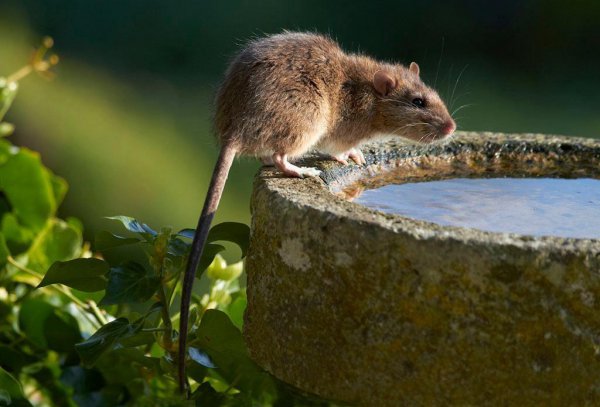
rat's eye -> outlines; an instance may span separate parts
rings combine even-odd
[[[426,103],[424,99],[420,98],[416,98],[412,100],[412,104],[420,108],[424,108],[426,105]]]

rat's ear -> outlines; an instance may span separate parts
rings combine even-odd
[[[418,76],[419,76],[420,69],[419,66],[416,62],[411,62],[410,67],[409,65],[409,70]]]
[[[389,94],[393,90],[397,87],[397,81],[387,72],[380,70],[375,73],[373,80],[373,84],[376,90],[380,95],[385,96]]]

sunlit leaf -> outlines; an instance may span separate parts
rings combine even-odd
[[[247,306],[247,300],[245,294],[241,295],[238,295],[231,303],[227,308],[227,311],[226,311],[232,322],[237,328],[241,330],[243,326],[244,317],[244,313]]]
[[[144,234],[149,234],[153,236],[157,236],[157,232],[155,231],[147,225],[139,222],[135,219],[127,216],[114,216],[110,217],[107,217],[107,219],[116,220],[120,221],[129,231]]]
[[[199,263],[198,270],[199,272],[196,273],[196,278],[200,278],[202,274],[214,260],[216,255],[221,252],[225,250],[225,247],[218,244],[210,243],[205,246]]]
[[[54,196],[55,202],[56,207],[60,206],[64,199],[68,190],[68,185],[66,181],[62,178],[45,169],[48,178],[49,178]]]
[[[196,229],[182,229],[184,230],[180,230],[177,234],[178,235],[185,238],[192,239],[194,238],[195,230]]]
[[[130,261],[119,266],[111,268],[108,277],[108,284],[106,288],[106,294],[99,304],[104,305],[128,303],[144,302],[151,298],[158,288],[160,283],[159,278],[151,273],[138,263]]]
[[[196,348],[191,347],[188,349],[188,353],[191,359],[197,363],[205,367],[211,368],[215,368],[217,367],[206,352]]]
[[[57,261],[67,261],[78,257],[80,253],[83,240],[81,232],[62,220],[58,219],[51,219],[44,230],[37,235],[27,252],[29,260],[27,266],[37,272],[44,273],[53,264]]]
[[[65,220],[67,224],[75,230],[76,230],[80,233],[83,233],[84,227],[82,222],[78,218],[72,217],[67,217]]]
[[[109,264],[103,260],[92,258],[80,258],[65,262],[55,262],[50,268],[39,285],[41,287],[58,283],[86,292],[93,292],[105,289],[107,282],[106,274],[109,272]]]
[[[15,97],[18,90],[18,85],[16,82],[12,82],[8,83],[5,78],[0,78],[0,122],[3,118],[10,107]]]
[[[13,149],[15,151],[0,167],[0,188],[7,197],[20,224],[37,231],[42,229],[46,224],[48,219],[54,215],[57,206],[52,183],[48,170],[44,168],[38,154],[25,148]]]
[[[3,122],[1,123],[0,124],[0,137],[6,137],[11,135],[12,134],[13,134],[15,128],[14,127],[11,123]]]
[[[229,281],[237,279],[243,271],[243,261],[239,261],[239,262],[228,265],[218,254],[207,270],[207,276],[214,280],[216,279],[225,281]]]

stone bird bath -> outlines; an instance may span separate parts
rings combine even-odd
[[[377,406],[471,404],[532,405],[600,405],[600,240],[526,236],[444,226],[372,210],[339,197],[345,187],[376,172],[399,171],[409,180],[457,177],[577,177],[600,178],[600,141],[529,134],[460,133],[444,145],[409,146],[396,141],[371,145],[364,149],[369,167],[341,166],[328,160],[310,158],[308,163],[324,171],[322,179],[281,179],[273,169],[264,167],[256,178],[253,195],[251,247],[247,258],[248,298],[244,334],[252,359],[275,376],[301,390],[344,403]]]

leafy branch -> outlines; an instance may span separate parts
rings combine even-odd
[[[108,260],[90,251],[82,236],[82,226],[78,220],[57,218],[57,211],[67,191],[67,183],[43,165],[38,154],[23,147],[16,147],[4,138],[0,138],[0,356],[0,405],[30,406],[29,397],[40,405],[88,405],[91,399],[95,405],[180,405],[186,403],[211,406],[295,404],[296,399],[302,405],[319,405],[296,394],[254,364],[248,354],[241,335],[247,295],[242,280],[244,265],[242,260],[229,264],[219,254],[226,250],[223,241],[235,243],[245,257],[249,241],[249,227],[228,221],[212,227],[196,276],[198,281],[190,316],[190,344],[186,360],[193,401],[184,401],[176,386],[176,343],[179,314],[171,305],[180,292],[180,282],[195,230],[187,229],[176,232],[169,228],[156,229],[128,216],[110,217],[124,226],[126,237],[102,230],[95,238],[95,250],[106,254],[117,248],[128,249],[119,261]],[[1,121],[15,99],[19,81],[33,72],[49,78],[59,58],[49,52],[54,43],[48,37],[34,53],[28,65],[6,78],[0,78],[0,137],[11,135],[14,126]]]

